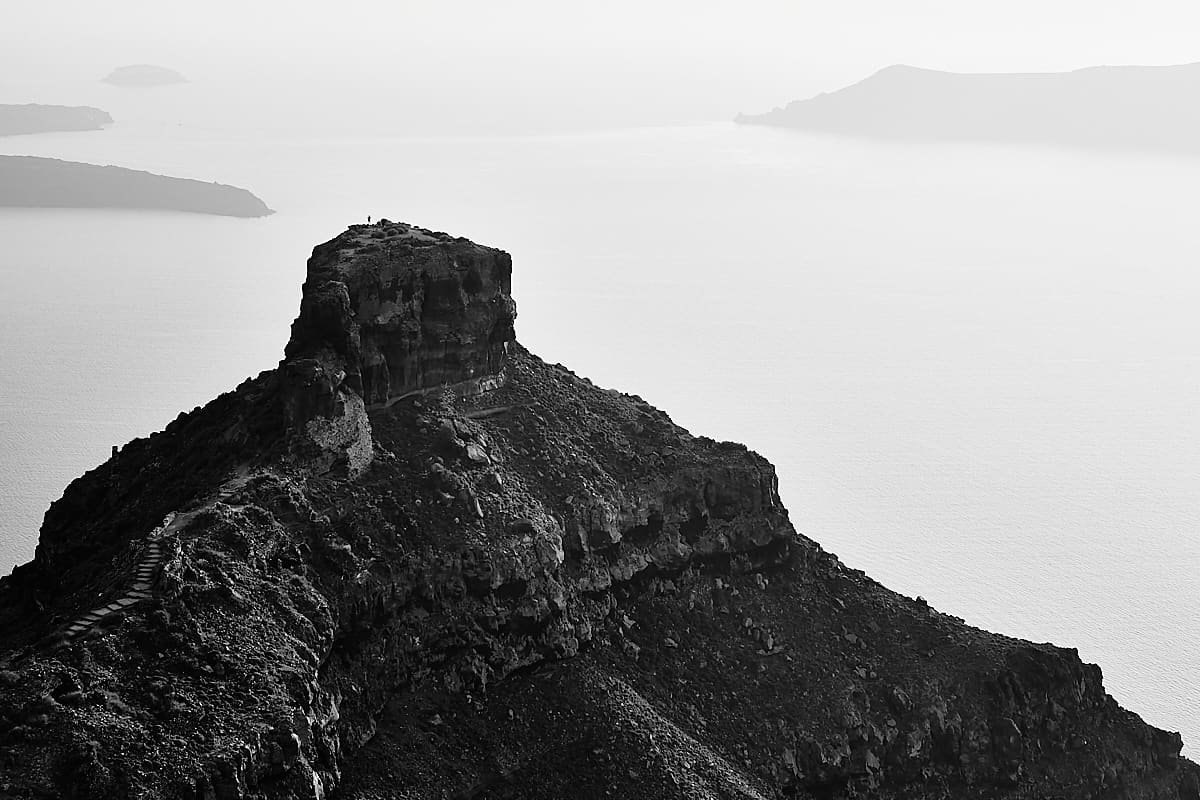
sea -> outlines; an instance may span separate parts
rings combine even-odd
[[[1069,647],[1102,666],[1108,692],[1154,725],[1184,732],[1186,754],[1200,756],[1200,431],[1200,159],[977,144],[900,144],[712,122],[657,126],[473,134],[411,131],[399,124],[352,124],[354,113],[286,114],[270,103],[206,96],[203,84],[135,92],[96,85],[0,100],[90,103],[110,110],[118,122],[103,131],[0,138],[0,153],[57,157],[235,184],[254,191],[278,213],[263,219],[109,210],[0,209],[0,574],[32,557],[43,513],[70,480],[106,460],[112,446],[163,428],[171,419],[280,361],[311,248],[368,217],[407,221],[510,251],[519,337],[533,351],[607,386],[641,395],[694,433],[744,442],[777,465],[782,496],[797,529],[891,588],[992,631]]]

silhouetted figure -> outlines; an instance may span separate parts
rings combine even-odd
[[[367,218],[367,223],[370,224],[372,219],[370,215],[368,215]]]

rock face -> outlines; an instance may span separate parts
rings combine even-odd
[[[370,427],[364,410],[382,408],[411,395],[445,389],[473,395],[501,384],[516,312],[510,293],[511,261],[507,253],[443,234],[383,220],[377,225],[357,226],[315,250],[310,259],[300,313],[293,326],[282,369],[288,381],[287,404],[292,427],[309,432],[309,438],[322,449],[349,448],[352,471],[359,472],[370,459]]]
[[[282,364],[186,415],[72,483],[47,514],[36,557],[0,582],[0,788],[12,797],[273,798],[621,797],[642,798],[1198,798],[1197,767],[1181,757],[1179,736],[1152,729],[1105,694],[1099,670],[1068,650],[991,635],[878,585],[792,529],[770,463],[741,446],[693,436],[639,398],[599,388],[563,367],[544,363],[513,341],[508,255],[440,234],[386,223],[356,227],[313,252],[299,317]]]
[[[178,84],[187,82],[183,75],[174,70],[160,66],[144,64],[122,66],[115,69],[103,79],[103,82],[117,86],[138,88],[162,86]]]
[[[63,131],[83,131],[100,130],[103,126],[114,122],[109,114],[97,108],[33,104],[0,105],[0,136]]]
[[[221,184],[163,176],[143,171],[28,156],[0,156],[0,206],[36,208],[112,208],[170,210],[238,217],[262,217],[274,213],[263,201],[245,189]]]
[[[1200,89],[1200,63],[1172,66],[1102,66],[1061,73],[989,74],[959,74],[902,65],[890,66],[849,87],[796,102],[763,114],[738,116],[737,122],[896,140],[927,142],[964,141],[999,142],[1189,154],[1200,152],[1200,110],[1190,100]]]

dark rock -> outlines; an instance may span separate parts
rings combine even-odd
[[[515,306],[510,295],[511,260],[507,253],[406,225],[388,225],[386,244],[363,253],[362,247],[379,228],[359,225],[312,251],[301,312],[286,351],[287,360],[313,356],[328,347],[346,374],[361,376],[362,398],[372,408],[414,392],[467,383],[474,392],[498,385],[514,333]],[[305,311],[309,297],[319,297],[332,284],[346,299],[345,311],[330,322]]]
[[[0,742],[0,786],[11,795],[131,798],[606,797],[991,798],[1008,785],[1015,797],[1103,797],[1136,800],[1190,795],[1197,767],[1180,757],[1180,738],[1149,727],[1105,695],[1100,673],[1071,651],[989,635],[900,597],[846,566],[791,528],[770,463],[743,447],[691,436],[639,399],[598,388],[513,343],[507,255],[440,234],[390,223],[354,229],[315,251],[285,361],[74,481],[46,515],[36,557],[0,582]],[[153,538],[160,553],[153,599],[126,607],[124,625],[98,626],[50,651],[48,631],[122,591]],[[476,405],[508,408],[505,414],[467,417]]]
[[[519,518],[510,522],[507,527],[508,532],[512,534],[523,535],[528,535],[536,532],[536,528],[532,520],[525,518]]]
[[[912,708],[912,704],[906,692],[901,688],[897,686],[889,686],[886,691],[885,697],[889,708],[898,716],[902,716],[908,713]]]

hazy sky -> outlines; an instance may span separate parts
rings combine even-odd
[[[0,91],[12,95],[26,80],[92,78],[121,63],[148,62],[177,67],[195,81],[227,81],[237,76],[249,81],[309,83],[321,97],[325,86],[378,84],[386,102],[412,102],[434,114],[437,105],[480,109],[480,113],[640,122],[728,118],[740,111],[755,112],[852,82],[892,62],[966,71],[1059,70],[1104,63],[1170,64],[1200,60],[1200,6],[1189,2],[1089,0],[1007,0],[998,3],[963,0],[882,0],[706,2],[702,0],[621,0],[590,4],[545,0],[400,2],[314,2],[110,0],[60,0],[51,4],[6,0],[0,36]]]

